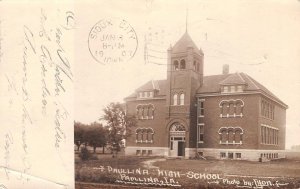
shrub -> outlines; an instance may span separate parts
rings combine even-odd
[[[82,147],[80,152],[79,157],[80,157],[82,161],[86,161],[87,160],[91,157],[91,153],[89,151],[86,147]]]

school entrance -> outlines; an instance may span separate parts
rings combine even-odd
[[[172,157],[185,156],[185,134],[186,132],[184,126],[179,123],[175,122],[177,123],[172,124],[172,125],[170,129],[170,138],[169,155]]]

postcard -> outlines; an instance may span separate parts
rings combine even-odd
[[[0,118],[2,125],[0,129],[0,188],[48,188],[52,189],[135,188],[300,188],[300,141],[298,135],[300,131],[299,111],[300,73],[300,24],[300,0],[279,1],[275,0],[257,1],[244,0],[214,1],[201,0],[171,1],[154,0],[96,1],[9,1],[1,0],[0,5]]]

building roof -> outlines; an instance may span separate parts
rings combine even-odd
[[[157,91],[157,96],[165,96],[166,94],[166,80],[151,80],[149,81],[140,87],[135,90],[137,91],[133,93],[125,98],[125,99],[135,97],[137,96],[137,92],[150,91]]]
[[[265,87],[261,84],[248,75],[244,73],[233,73],[231,74],[213,75],[209,76],[205,76],[203,79],[203,84],[197,91],[198,94],[216,93],[220,93],[221,91],[220,85],[228,85],[233,84],[231,85],[238,84],[242,84],[246,85],[246,87],[243,91],[247,92],[255,91],[260,92],[272,99],[279,102],[280,103],[287,107],[287,105],[283,102],[275,95]]]
[[[196,50],[201,52],[202,53],[203,53],[201,49],[200,51],[199,49],[193,41],[190,36],[186,31],[183,36],[179,39],[172,49],[172,52],[175,53],[182,52],[186,52],[186,51],[188,47],[192,47]]]
[[[201,95],[209,94],[213,93],[214,94],[220,93],[221,91],[220,85],[230,85],[241,84],[246,85],[244,92],[260,92],[272,99],[278,102],[287,107],[287,105],[283,102],[275,95],[265,87],[261,84],[248,75],[244,73],[234,73],[230,74],[222,74],[218,75],[204,76],[203,81],[203,85],[197,89],[197,94],[203,94]],[[156,96],[166,96],[167,82],[166,80],[151,80],[146,83],[137,89],[136,88],[136,92],[132,94],[125,98],[125,99],[130,98],[134,98],[137,96],[137,92],[144,91],[151,91],[155,90],[158,92]]]
[[[244,80],[240,74],[241,73],[233,73],[235,74],[231,74],[219,83],[222,85],[226,85],[239,84],[246,84],[245,80]]]

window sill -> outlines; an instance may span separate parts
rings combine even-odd
[[[143,141],[139,140],[141,141],[136,140],[136,143],[153,143],[153,140],[148,141],[148,140]]]
[[[230,115],[226,114],[228,115],[224,115],[220,114],[220,118],[234,118],[238,117],[242,118],[243,116],[243,114],[235,115],[236,114]]]
[[[242,142],[238,143],[232,142],[234,143],[225,142],[221,142],[221,140],[219,144],[228,145],[242,145]]]

